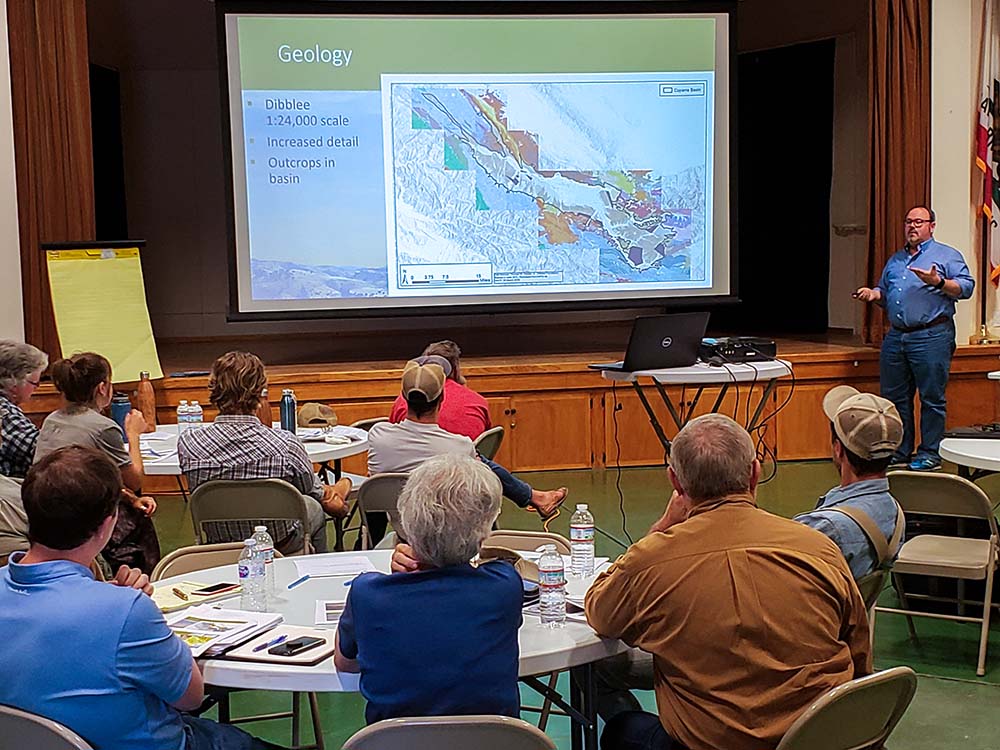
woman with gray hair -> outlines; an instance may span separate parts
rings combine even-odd
[[[398,501],[401,529],[418,564],[413,572],[365,573],[354,580],[337,633],[335,665],[342,672],[360,672],[360,690],[367,700],[367,723],[406,716],[497,714],[518,717],[518,630],[520,626],[523,589],[519,575],[508,562],[493,561],[474,567],[471,562],[500,512],[501,484],[489,467],[468,456],[444,455],[429,459],[412,472]]]
[[[2,443],[0,447],[0,474],[10,477],[24,478],[32,464],[39,431],[19,406],[30,398],[40,383],[41,374],[48,364],[48,357],[44,352],[29,344],[7,340],[0,340],[0,428],[2,432]]]

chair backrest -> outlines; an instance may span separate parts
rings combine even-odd
[[[897,667],[847,682],[829,691],[814,702],[792,725],[777,746],[777,750],[856,750],[881,749],[911,701],[917,687],[916,674],[908,667]]]
[[[474,442],[477,452],[484,457],[488,459],[493,459],[498,452],[502,444],[505,432],[503,425],[498,425],[487,430],[480,434]]]
[[[361,513],[362,523],[367,529],[368,525],[367,514],[373,512],[382,512],[387,514],[394,529],[399,530],[398,498],[408,478],[409,474],[398,472],[387,472],[370,476],[361,486],[358,491],[357,500],[358,507]]]
[[[293,520],[300,522],[305,540],[305,553],[310,551],[308,515],[304,498],[298,490],[289,483],[279,479],[255,479],[251,480],[213,480],[200,485],[191,493],[190,506],[196,541],[199,545],[207,541],[218,542],[234,542],[243,540],[232,538],[225,539],[211,538],[225,535],[223,523],[233,521],[242,521],[252,523],[262,523]],[[206,534],[206,529],[210,530],[212,534]]]
[[[367,432],[374,425],[383,422],[389,421],[387,417],[374,417],[372,418],[361,419],[354,422],[350,425],[351,427],[361,429]]]
[[[571,546],[569,540],[557,533],[541,531],[503,530],[494,530],[483,543],[483,546],[500,547],[516,551],[534,551],[543,544],[555,544],[558,552],[565,555],[571,554]]]
[[[384,720],[359,730],[343,745],[343,750],[397,750],[402,747],[408,750],[439,750],[443,748],[475,748],[479,750],[555,750],[555,743],[540,730],[522,720],[504,716],[444,716],[440,717],[409,718]]]
[[[877,602],[878,598],[884,587],[888,571],[884,569],[878,569],[858,580],[857,585],[865,604],[866,609],[870,610]]]
[[[223,543],[199,545],[184,547],[175,550],[160,560],[151,573],[150,580],[155,582],[168,577],[176,576],[213,567],[237,563],[244,546],[240,541]]]
[[[0,704],[0,737],[3,737],[3,746],[30,748],[34,750],[93,750],[92,746],[75,733],[57,722],[28,712]]]
[[[891,493],[906,513],[979,519],[987,520],[992,536],[998,535],[996,521],[989,498],[980,487],[968,480],[951,474],[904,471],[895,471],[888,474]]]

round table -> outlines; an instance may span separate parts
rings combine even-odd
[[[586,624],[569,620],[559,629],[543,628],[537,617],[525,615],[519,634],[519,675],[522,679],[557,671],[571,669],[571,693],[569,707],[579,714],[574,723],[574,745],[596,749],[596,709],[593,692],[592,662],[626,651],[626,646],[621,641],[601,638]],[[311,692],[353,692],[359,689],[359,675],[338,673],[331,658],[311,667],[234,661],[217,658],[201,661],[205,682],[215,686],[267,690]],[[289,591],[288,584],[299,578],[295,566],[296,557],[284,557],[274,561],[277,599],[272,608],[283,615],[285,624],[314,627],[316,600],[344,599],[345,584],[352,576],[311,579]],[[207,583],[238,580],[236,564],[186,574],[156,582],[156,586],[169,586],[183,580]],[[366,555],[380,572],[389,572],[391,553],[389,549],[312,556],[309,561],[353,555]],[[239,608],[239,597],[212,602],[223,607]],[[572,586],[579,589],[585,582],[571,581]],[[538,680],[526,680],[535,687]]]
[[[142,462],[145,475],[152,476],[178,476],[182,474],[178,459],[176,446],[178,433],[176,423],[166,425],[157,425],[156,431],[142,438],[144,453],[147,448],[160,454]],[[334,445],[321,441],[302,441],[307,453],[312,463],[323,464],[331,462],[338,462],[343,459],[367,451],[367,438],[355,440],[346,445]],[[335,473],[339,474],[339,467],[335,467]]]
[[[1000,471],[1000,439],[978,438],[944,438],[940,445],[940,453],[941,457],[958,465],[961,476],[971,479],[975,479]]]

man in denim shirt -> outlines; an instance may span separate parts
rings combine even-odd
[[[852,387],[841,384],[830,390],[823,399],[823,410],[831,422],[833,460],[840,473],[842,483],[822,497],[814,511],[796,516],[795,520],[812,527],[829,537],[841,550],[856,581],[874,572],[882,561],[878,560],[873,545],[857,522],[836,508],[849,508],[861,511],[873,520],[887,541],[892,538],[897,520],[897,503],[889,492],[886,469],[903,436],[903,425],[896,408],[890,401],[871,394],[861,393]]]
[[[904,222],[907,245],[890,257],[876,288],[860,287],[853,296],[863,301],[877,303],[885,309],[891,326],[882,343],[880,362],[880,394],[895,404],[904,425],[903,438],[891,464],[908,464],[911,470],[934,470],[940,467],[939,445],[944,432],[946,405],[945,393],[955,341],[954,317],[956,300],[970,298],[975,284],[962,255],[955,249],[934,240],[935,214],[929,209],[920,205],[909,211]],[[913,397],[918,391],[921,404],[921,443],[913,457],[914,437]]]

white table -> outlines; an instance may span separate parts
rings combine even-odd
[[[589,750],[597,748],[596,717],[591,666],[593,662],[626,651],[626,646],[619,641],[600,638],[588,625],[568,620],[563,628],[554,630],[543,628],[536,617],[525,615],[519,634],[519,676],[534,687],[538,681],[529,679],[533,676],[571,669],[571,695],[568,707],[578,713],[574,725],[574,747],[584,746]],[[331,658],[311,667],[232,661],[217,658],[202,660],[205,681],[214,686],[266,690],[314,692],[356,692],[359,688],[359,675],[338,673]],[[312,579],[289,591],[286,585],[299,578],[294,565],[295,557],[285,557],[274,561],[278,601],[274,607],[289,625],[314,626],[316,600],[344,599],[346,577]],[[182,575],[158,582],[156,586],[167,586],[180,581],[218,582],[239,580],[235,564]],[[335,553],[341,555],[366,555],[381,572],[388,572],[392,552],[388,550],[375,550],[361,553]],[[215,602],[224,607],[239,608],[239,597]],[[582,586],[584,582],[571,580],[571,585]],[[309,556],[313,560],[332,555]],[[400,620],[405,620],[405,613],[399,613]]]
[[[642,379],[649,379],[665,406],[679,431],[692,417],[705,388],[712,386],[722,386],[710,412],[717,413],[730,387],[745,383],[766,385],[746,427],[749,432],[760,426],[762,413],[780,378],[793,376],[791,364],[784,360],[775,359],[761,362],[715,365],[699,362],[691,366],[629,372],[608,370],[602,372],[605,379],[617,382],[631,383],[637,394],[664,449],[665,456],[669,457],[670,443],[643,388]],[[685,410],[683,403],[679,411],[666,390],[665,386],[685,386],[697,388],[694,398]]]
[[[187,502],[187,492],[183,481],[177,453],[177,442],[178,430],[176,424],[157,425],[156,432],[151,435],[163,434],[163,438],[150,439],[147,435],[142,441],[144,450],[147,446],[160,455],[143,462],[144,474],[151,476],[175,476],[184,501]],[[335,445],[320,441],[302,441],[308,456],[312,462],[320,465],[321,476],[327,472],[332,474],[334,483],[342,477],[341,460],[367,451],[367,436],[345,445]],[[345,524],[349,519],[335,519],[334,525],[336,537],[335,549],[342,549]],[[352,476],[356,487],[360,480]]]
[[[1000,439],[968,438],[943,438],[939,450],[941,457],[958,465],[960,475],[972,481],[996,472],[1000,472]]]

